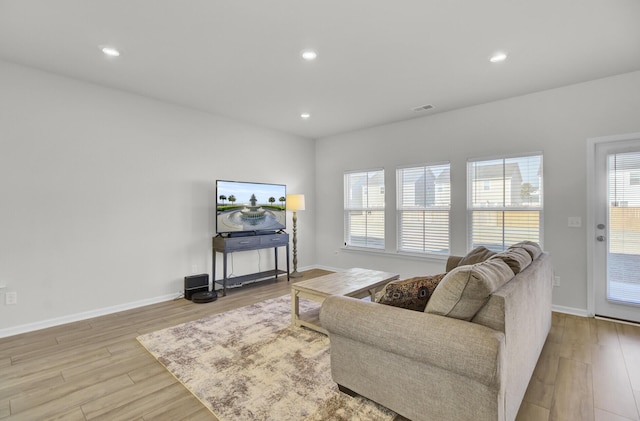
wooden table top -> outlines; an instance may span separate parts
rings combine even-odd
[[[398,279],[399,275],[397,274],[362,268],[352,268],[342,272],[338,272],[303,281],[292,283],[291,288],[295,290],[304,291],[329,295],[342,295],[347,296],[356,295],[385,284],[393,280]]]

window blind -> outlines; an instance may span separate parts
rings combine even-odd
[[[469,161],[467,166],[468,180],[468,248],[483,246],[495,251],[501,251],[518,242],[528,240],[542,243],[543,184],[542,179],[542,155],[533,155],[485,160]]]
[[[608,238],[607,269],[607,300],[630,304],[640,305],[640,280],[638,274],[640,266],[640,195],[640,151],[608,155]]]
[[[385,245],[384,227],[385,221],[384,214],[385,200],[384,173],[383,169],[344,173],[344,206],[345,228],[345,245],[350,246],[380,249],[384,249]]]
[[[450,234],[450,197],[451,193],[450,178],[450,163],[401,168],[397,169],[397,183],[398,251],[405,252],[422,253],[449,254]]]

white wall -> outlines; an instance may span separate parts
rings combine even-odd
[[[452,170],[452,250],[454,254],[465,254],[466,248],[466,159],[471,158],[542,151],[544,155],[544,248],[552,253],[556,274],[561,277],[561,286],[554,289],[554,305],[583,311],[587,310],[587,267],[586,228],[568,228],[567,221],[568,216],[581,216],[584,223],[587,215],[586,148],[587,138],[640,131],[640,71],[618,76],[407,121],[320,139],[316,143],[317,243],[317,261],[319,265],[338,268],[365,267],[397,272],[403,277],[442,272],[444,268],[444,261],[402,258],[395,254],[395,171],[397,166],[429,162],[450,161]],[[386,189],[387,249],[385,254],[369,254],[343,250],[343,172],[347,170],[376,168],[385,167]]]
[[[314,141],[260,128],[211,115],[0,61],[0,283],[18,294],[18,305],[8,306],[0,301],[0,336],[23,330],[100,312],[176,296],[183,287],[183,279],[197,265],[197,273],[211,272],[211,238],[214,233],[215,179],[285,183],[289,193],[307,193],[307,210],[299,219],[299,268],[314,264]],[[266,250],[234,254],[233,274],[238,275],[257,271],[259,260],[263,270],[273,267],[273,251]],[[290,232],[291,215],[287,215]]]
[[[0,336],[28,329],[177,295],[194,264],[199,272],[211,272],[210,244],[213,231],[214,182],[217,178],[285,183],[289,193],[306,193],[307,210],[299,214],[299,268],[317,265],[331,268],[366,267],[399,272],[403,277],[442,271],[445,262],[395,256],[395,167],[400,165],[448,160],[452,163],[453,206],[452,253],[461,254],[466,251],[466,158],[537,151],[544,152],[545,200],[544,245],[553,255],[557,275],[561,276],[562,285],[554,290],[554,305],[586,310],[586,228],[567,228],[567,216],[581,216],[586,222],[586,138],[640,131],[640,72],[633,73],[455,111],[316,140],[300,138],[0,61],[0,284],[8,285],[3,291],[18,291],[18,305],[7,306],[0,300]],[[343,251],[343,171],[384,166],[387,179],[388,254],[370,254]],[[233,262],[236,276],[272,264],[270,251],[238,253]]]

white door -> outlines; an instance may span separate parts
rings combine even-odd
[[[595,204],[594,217],[595,226],[593,242],[594,311],[596,315],[630,321],[640,322],[640,136],[631,140],[595,143]]]

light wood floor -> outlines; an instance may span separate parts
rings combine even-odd
[[[640,327],[607,321],[554,313],[552,328],[530,383],[518,416],[518,421],[541,420],[617,421],[640,420]]]
[[[181,299],[11,337],[0,339],[0,420],[153,420],[216,420],[214,416],[150,355],[134,338],[142,334],[289,293],[289,284],[281,279],[277,282],[269,281],[230,291],[227,296],[206,304],[197,304]],[[552,329],[522,405],[517,421],[540,420],[640,420],[640,328],[621,324],[554,313]],[[321,270],[304,272],[303,280],[329,273]]]

